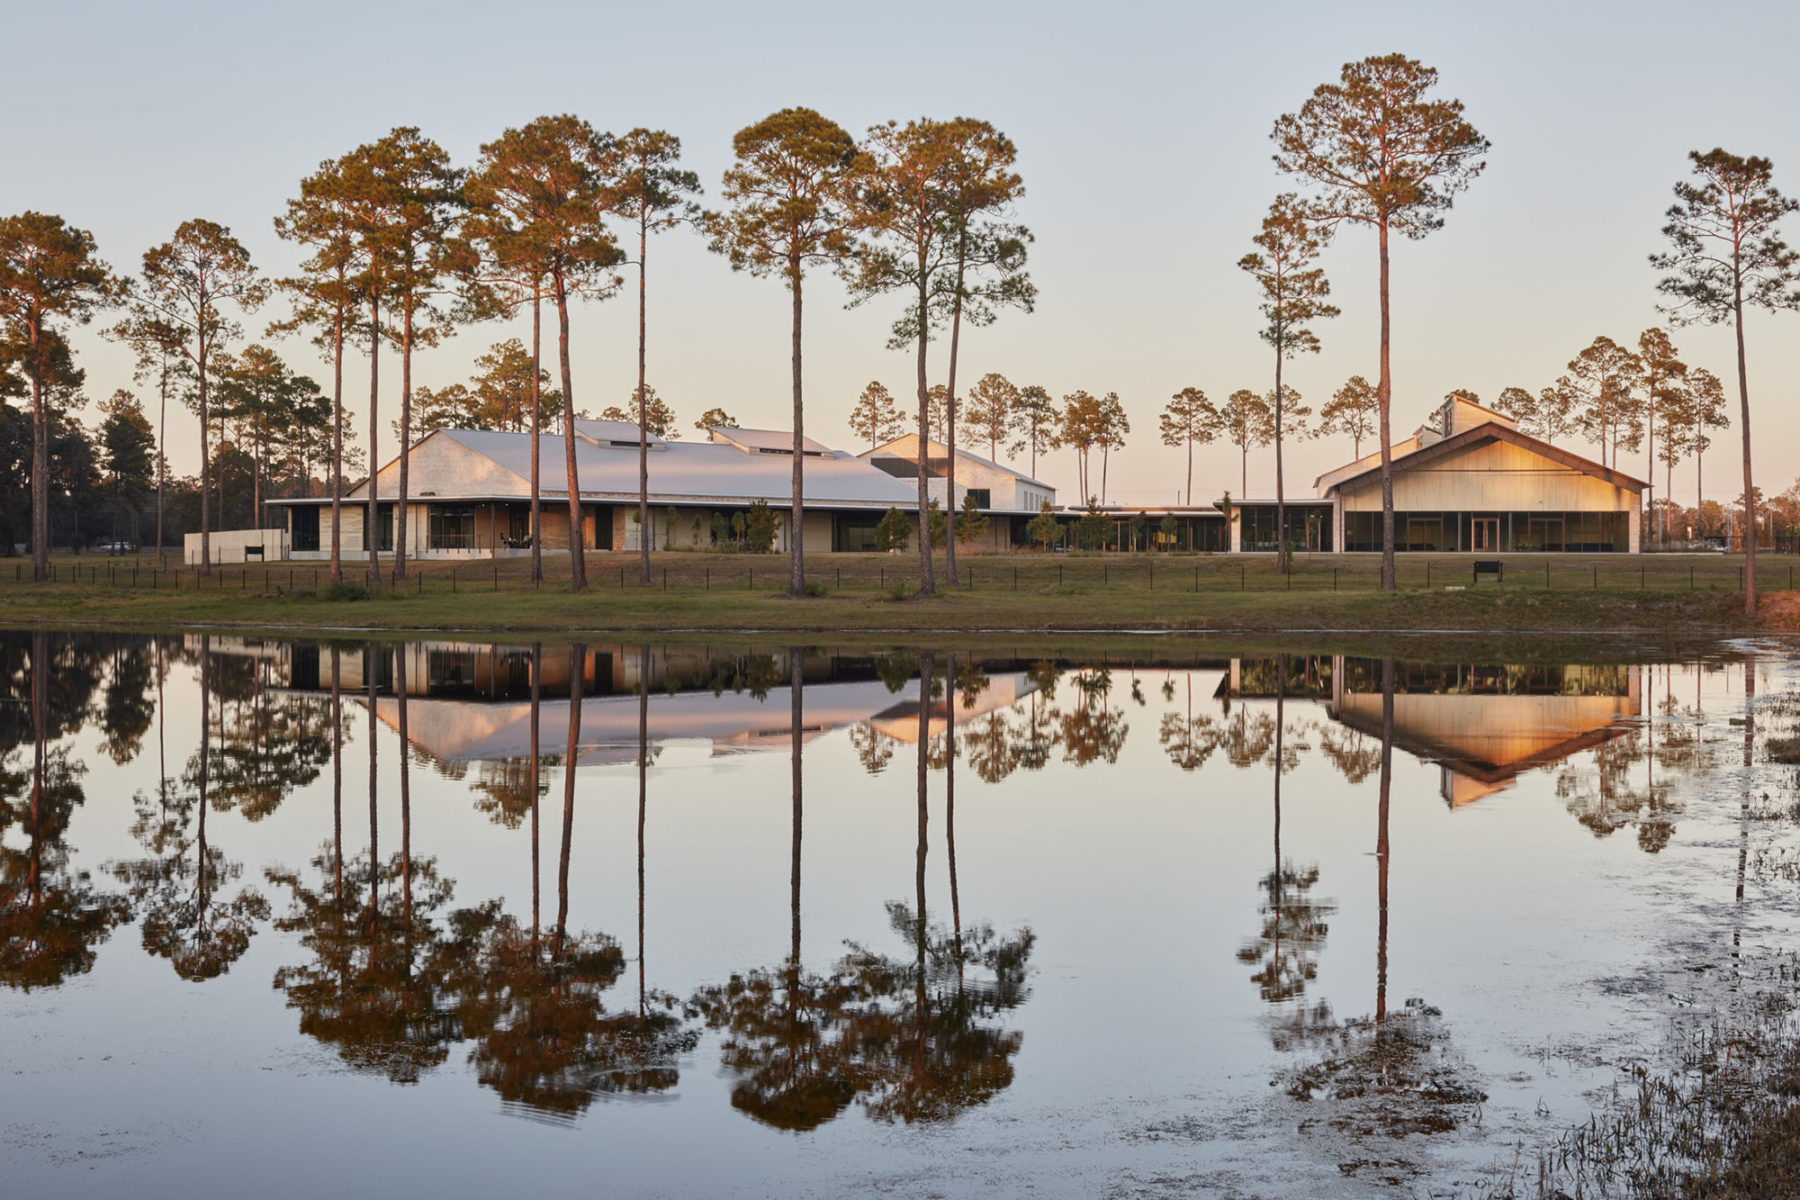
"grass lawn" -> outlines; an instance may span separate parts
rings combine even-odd
[[[938,556],[939,595],[917,596],[918,559],[915,555],[820,555],[809,562],[807,579],[823,595],[789,599],[786,556],[661,552],[652,555],[652,585],[638,585],[636,554],[590,553],[588,592],[569,589],[567,557],[546,556],[543,586],[531,586],[526,559],[408,563],[409,579],[362,600],[327,600],[324,564],[300,563],[215,567],[211,575],[155,569],[154,557],[57,557],[53,583],[22,581],[29,563],[0,564],[0,626],[145,629],[200,624],[237,627],[517,632],[748,631],[825,633],[1006,630],[1087,631],[1624,631],[1661,634],[1722,634],[1800,629],[1800,598],[1791,594],[1795,557],[1762,555],[1763,610],[1753,623],[1741,611],[1741,559],[1719,555],[1517,555],[1504,558],[1505,579],[1472,581],[1473,555],[1402,555],[1400,592],[1380,593],[1378,555],[1300,555],[1291,574],[1281,575],[1268,555],[995,554],[962,556],[960,586],[945,586]],[[366,558],[344,564],[347,580],[366,577]]]

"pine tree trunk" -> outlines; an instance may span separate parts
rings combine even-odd
[[[1734,319],[1738,381],[1739,385],[1742,429],[1741,433],[1745,522],[1745,589],[1744,612],[1753,617],[1758,609],[1756,576],[1757,538],[1756,504],[1752,478],[1752,451],[1750,409],[1747,384],[1747,371],[1741,290],[1741,278],[1737,277],[1734,261]]]
[[[381,330],[379,299],[372,299],[371,304],[371,363],[370,386],[369,441],[367,451],[367,511],[365,519],[365,537],[368,549],[367,585],[372,592],[378,589],[381,581],[378,563],[378,467],[377,442],[379,430],[378,417],[379,376],[378,365]]]
[[[209,347],[204,333],[199,333],[196,338],[198,388],[201,444],[200,505],[201,533],[199,574],[211,575],[209,501],[211,482],[208,418],[209,397],[206,365]]]
[[[956,280],[957,293],[952,319],[946,392],[946,440],[948,478],[945,506],[948,520],[952,520],[957,507],[955,490],[956,402],[956,377],[959,343],[964,263],[959,257]],[[946,578],[949,585],[954,588],[958,582],[956,559],[956,539],[954,529],[949,529],[946,541]]]
[[[571,586],[574,591],[585,591],[587,586],[583,530],[577,461],[576,438],[569,345],[568,299],[564,280],[559,274],[554,281],[559,324],[559,357],[563,394],[563,415],[566,481],[569,511],[569,542],[571,561]]]
[[[639,431],[638,465],[639,485],[638,523],[639,531],[640,585],[648,587],[651,582],[650,549],[650,530],[647,499],[648,491],[647,446],[646,347],[647,266],[646,262],[648,209],[640,211],[640,283],[638,333],[638,374],[637,403]]]
[[[918,532],[920,552],[920,595],[935,595],[935,581],[931,554],[928,475],[929,467],[930,423],[929,391],[927,381],[927,322],[928,299],[926,283],[921,276],[918,300],[919,305],[916,358],[916,384],[918,404],[917,492],[918,500]]]
[[[1391,381],[1390,362],[1391,321],[1390,308],[1390,273],[1387,223],[1383,221],[1379,227],[1379,300],[1380,322],[1378,402],[1382,503],[1383,546],[1380,584],[1385,592],[1397,590],[1395,554],[1395,520],[1393,504],[1393,481],[1390,424]]]
[[[33,419],[32,440],[32,560],[34,581],[43,582],[49,579],[49,499],[48,428],[50,420],[46,393],[37,348],[40,326],[32,328],[31,366],[30,373]],[[34,674],[41,673],[42,665],[34,661]]]
[[[534,277],[533,283],[531,452],[530,457],[530,500],[531,580],[534,585],[542,583],[540,479],[541,401],[540,337],[541,331],[541,288],[539,279]]]
[[[1276,539],[1277,551],[1277,570],[1285,574],[1288,569],[1288,550],[1286,534],[1283,462],[1283,421],[1284,397],[1282,387],[1283,347],[1278,339],[1276,346],[1274,437],[1275,449],[1275,474],[1277,509]],[[1276,769],[1279,774],[1279,761]]]
[[[397,585],[406,578],[407,535],[409,520],[409,473],[411,434],[411,366],[414,314],[410,306],[403,314],[402,341],[402,386],[400,432],[393,569],[393,579]]]
[[[342,576],[340,551],[343,468],[343,406],[342,402],[344,319],[344,310],[340,306],[335,315],[333,338],[333,433],[332,464],[330,580],[334,583],[341,581]]]
[[[1375,1008],[1376,1023],[1384,1022],[1386,1014],[1389,866],[1390,851],[1389,816],[1392,775],[1392,745],[1394,734],[1394,665],[1392,660],[1384,660],[1382,666],[1383,711],[1381,760],[1379,782],[1377,847],[1378,897],[1377,993]]]
[[[790,961],[797,972],[801,958],[801,912],[803,797],[802,748],[804,675],[802,650],[798,647],[789,647],[791,707],[790,715],[791,833],[790,891],[791,924],[790,937]]]
[[[801,264],[796,256],[790,258],[788,270],[792,304],[791,350],[793,443],[791,469],[791,499],[789,528],[790,574],[790,596],[798,598],[805,594],[803,533],[804,525],[804,463],[802,346],[803,308]]]
[[[159,570],[163,567],[164,555],[164,500],[166,463],[167,357],[159,378],[159,420],[157,442],[157,509],[156,532],[157,566]]]
[[[531,800],[531,883],[532,945],[535,954],[540,928],[540,800],[539,791],[542,646],[540,642],[533,642],[531,650],[531,686],[529,716],[530,749],[528,763],[528,778]]]
[[[564,791],[558,875],[558,909],[555,930],[555,945],[559,957],[566,946],[573,816],[581,722],[583,675],[586,661],[585,645],[577,642],[570,649],[570,711],[564,769]]]

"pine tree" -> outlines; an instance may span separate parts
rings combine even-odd
[[[789,595],[804,597],[804,421],[802,353],[803,278],[808,266],[843,261],[856,246],[848,221],[848,189],[861,160],[855,141],[843,128],[811,109],[789,107],[737,132],[733,140],[734,164],[724,173],[723,194],[728,210],[703,214],[702,225],[711,238],[711,249],[726,256],[733,269],[782,279],[790,292],[793,431],[791,478]]]
[[[1279,118],[1272,133],[1277,167],[1318,188],[1313,211],[1322,223],[1354,222],[1374,228],[1378,243],[1380,327],[1377,390],[1383,502],[1382,588],[1396,590],[1390,416],[1392,392],[1389,239],[1396,232],[1418,240],[1441,227],[1454,200],[1482,171],[1489,141],[1464,119],[1461,101],[1428,99],[1438,72],[1398,53],[1344,64],[1338,83],[1320,85],[1297,112]]]

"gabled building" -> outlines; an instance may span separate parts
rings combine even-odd
[[[966,496],[973,495],[976,508],[990,517],[988,536],[981,545],[986,549],[1003,549],[1030,544],[1024,525],[1047,504],[1056,507],[1056,488],[1012,468],[959,448],[955,450],[955,491],[949,494],[951,452],[941,443],[928,440],[923,460],[929,496],[947,513],[960,512]],[[918,434],[911,432],[860,454],[860,458],[894,479],[904,481],[916,511],[916,488],[921,459]]]
[[[1645,482],[1520,431],[1514,419],[1459,397],[1450,397],[1411,437],[1392,446],[1396,551],[1516,552],[1637,552],[1640,542]],[[1347,551],[1380,551],[1383,543],[1380,455],[1378,451],[1321,476],[1315,481],[1319,498],[1331,501],[1332,544]]]
[[[528,433],[446,429],[423,436],[409,451],[408,555],[420,558],[502,557],[528,553],[532,436]],[[690,548],[713,544],[715,514],[727,521],[761,501],[777,514],[776,549],[789,545],[793,445],[789,432],[717,427],[701,443],[650,436],[646,453],[650,512],[648,534],[654,547]],[[805,505],[803,536],[809,553],[845,548],[889,509],[917,503],[909,484],[857,457],[808,439],[803,442]],[[630,422],[577,420],[575,465],[582,513],[579,536],[587,549],[637,549],[638,427]],[[341,515],[344,552],[366,554],[365,517],[372,486],[378,506],[378,546],[385,552],[393,549],[399,458],[348,491]],[[545,551],[567,551],[571,536],[565,440],[559,435],[543,435],[538,443],[540,523]],[[290,551],[294,558],[329,557],[329,498],[270,501],[286,518]]]

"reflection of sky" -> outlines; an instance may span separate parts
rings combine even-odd
[[[1303,1180],[1300,1195],[1340,1191],[1335,1159],[1311,1158],[1267,1082],[1282,1059],[1269,1047],[1268,1014],[1235,951],[1258,927],[1256,883],[1272,859],[1268,769],[1233,769],[1219,753],[1192,774],[1171,767],[1155,737],[1163,711],[1218,714],[1217,672],[1139,672],[1144,706],[1131,699],[1132,673],[1117,668],[1109,697],[1131,728],[1117,763],[1017,772],[995,786],[958,767],[955,815],[963,918],[1037,931],[1032,998],[1006,1020],[1025,1035],[1012,1088],[946,1129],[885,1128],[853,1111],[800,1140],[759,1127],[731,1109],[711,1038],[684,1067],[673,1105],[597,1104],[571,1133],[503,1119],[453,1051],[448,1065],[408,1090],[343,1072],[332,1053],[303,1038],[268,981],[298,951],[267,928],[226,978],[183,985],[124,928],[101,950],[95,972],[54,993],[0,993],[12,1080],[0,1094],[0,1120],[22,1193],[87,1195],[184,1190],[195,1176],[259,1179],[270,1195],[312,1194],[353,1177],[370,1190],[467,1192],[515,1187],[526,1160],[536,1182],[587,1186],[602,1176],[623,1194],[835,1195],[880,1181],[909,1193],[927,1175],[948,1194],[1007,1194],[1028,1178],[1049,1191],[1092,1195],[1129,1168],[1140,1176],[1219,1169]],[[1458,1048],[1481,1072],[1491,1145],[1471,1130],[1466,1155],[1478,1161],[1510,1153],[1509,1122],[1543,1098],[1558,1125],[1585,1118],[1584,1092],[1611,1077],[1535,1056],[1544,1045],[1652,1043],[1663,1029],[1656,1002],[1594,981],[1629,977],[1677,931],[1725,922],[1736,857],[1736,796],[1689,800],[1669,849],[1647,857],[1626,831],[1600,841],[1569,816],[1551,770],[1530,771],[1510,789],[1452,813],[1440,799],[1439,767],[1397,752],[1392,804],[1390,1004],[1418,995],[1442,1009]],[[671,744],[649,771],[647,961],[650,984],[679,994],[782,959],[788,942],[789,763],[784,755],[715,755],[708,741]],[[839,727],[805,746],[804,943],[807,960],[824,965],[851,939],[896,952],[882,904],[912,895],[916,814],[908,750],[871,778]],[[1289,736],[1307,747],[1283,788],[1283,853],[1321,869],[1313,895],[1338,904],[1307,996],[1345,1017],[1367,1014],[1374,1000],[1376,779],[1349,785],[1317,751],[1323,704],[1288,701]],[[529,831],[499,829],[474,809],[469,785],[418,766],[412,772],[412,847],[457,881],[457,904],[502,896],[513,913],[528,911]],[[612,932],[635,955],[636,769],[610,764],[578,774],[570,907],[573,925]],[[69,839],[86,867],[139,853],[128,834],[131,792],[154,787],[155,731],[137,763],[119,769],[98,754],[93,731],[73,739],[90,772]],[[331,830],[330,770],[258,824],[215,812],[208,834],[254,878],[265,864],[302,865]],[[1700,696],[1730,761],[1741,674],[1646,668],[1647,695]],[[366,842],[368,716],[349,704],[354,735],[343,760],[345,837],[351,853]],[[176,772],[197,736],[197,680],[181,666],[169,681],[167,745]],[[929,895],[933,918],[948,916],[942,774],[931,776]],[[382,848],[398,849],[397,743],[378,726]],[[547,773],[544,896],[552,909],[561,771]],[[1068,676],[1045,702],[1067,711],[1078,702]],[[1273,714],[1273,701],[1239,701],[1252,714]],[[76,1151],[116,1153],[71,1166]],[[1176,1131],[1133,1141],[1149,1125]],[[1590,751],[1567,767],[1592,770]]]

